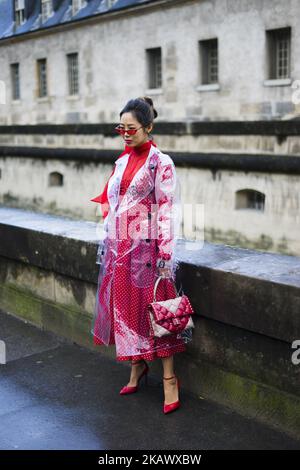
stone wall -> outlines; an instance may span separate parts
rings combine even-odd
[[[162,129],[166,134],[157,134],[154,139],[159,148],[173,157],[181,185],[182,204],[201,204],[204,212],[204,228],[202,221],[197,221],[194,228],[185,226],[184,238],[193,239],[193,231],[200,232],[204,230],[205,239],[212,242],[300,256],[300,195],[299,191],[300,159],[297,155],[227,152],[219,148],[216,152],[206,152],[194,142],[190,147],[199,151],[190,151],[187,142],[181,147],[180,139],[209,139],[211,128],[206,129],[206,135],[187,134],[185,126],[181,123],[178,128]],[[51,128],[44,135],[41,128],[26,134],[9,133],[0,135],[2,142],[0,146],[0,205],[23,208],[88,220],[97,221],[100,216],[100,206],[89,200],[101,193],[113,167],[115,161],[122,150],[120,137],[114,137],[111,130],[101,128],[101,135],[89,127],[85,128],[73,126],[70,134],[61,134],[68,129]],[[236,207],[237,192],[246,189],[255,190],[265,195],[264,211]],[[286,132],[293,138],[299,126],[291,123],[288,128],[274,126],[271,130],[274,134],[272,138],[276,140]],[[53,172],[61,176],[61,185],[51,185],[51,176]],[[177,145],[168,150],[168,139],[176,139]],[[269,132],[261,125],[260,130],[248,129],[252,132]],[[219,138],[232,137],[224,132]],[[250,138],[254,135],[247,135],[244,128],[245,138]],[[178,132],[178,137],[173,136],[174,132]],[[270,136],[257,135],[266,138]]]

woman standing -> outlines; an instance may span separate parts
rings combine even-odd
[[[174,257],[175,238],[180,222],[178,209],[180,205],[180,188],[174,164],[170,156],[161,152],[149,137],[157,113],[149,96],[130,100],[120,113],[120,122],[116,129],[123,137],[125,142],[125,149],[115,162],[115,167],[101,194],[90,200],[100,203],[104,220],[105,238],[100,242],[98,251],[100,264],[95,312],[92,331],[95,345],[116,345],[116,359],[120,361],[131,361],[132,368],[129,383],[120,390],[121,395],[136,392],[142,375],[147,379],[148,367],[147,360],[151,361],[161,357],[163,366],[164,399],[164,414],[179,408],[179,381],[174,373],[173,354],[187,350],[184,343],[191,340],[191,333],[184,332],[180,334],[153,338],[150,333],[150,325],[147,309],[148,304],[152,302],[154,286],[157,276],[164,276],[157,285],[156,300],[160,301],[176,297],[175,280],[175,271],[178,265]]]

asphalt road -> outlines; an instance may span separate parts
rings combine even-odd
[[[0,311],[0,339],[5,341],[7,353],[7,363],[0,366],[0,450],[23,449],[60,449],[127,450],[139,449],[163,450],[252,449],[300,449],[300,441],[296,441],[286,435],[207,400],[202,400],[184,390],[180,390],[181,408],[167,416],[163,414],[163,391],[161,379],[151,373],[147,387],[143,382],[137,394],[122,396],[118,392],[129,379],[129,369],[123,364],[102,355],[61,339]]]

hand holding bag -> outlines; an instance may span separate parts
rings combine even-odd
[[[159,281],[164,277],[159,275],[154,287],[154,301],[148,305],[148,309],[152,330],[152,336],[156,337],[160,337],[173,334],[177,334],[190,328],[194,328],[194,324],[191,316],[194,312],[189,299],[186,295],[178,296],[172,299],[161,301],[156,301],[156,291]],[[175,285],[175,290],[177,291]]]

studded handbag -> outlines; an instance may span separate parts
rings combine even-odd
[[[159,281],[163,278],[163,276],[159,276],[155,283],[154,290],[154,301],[148,305],[148,311],[150,319],[151,329],[151,336],[156,337],[160,337],[179,333],[190,328],[194,328],[194,324],[191,316],[194,312],[189,299],[186,295],[178,296],[174,298],[162,301],[156,301],[156,292]],[[178,295],[178,293],[175,285],[175,289]]]

